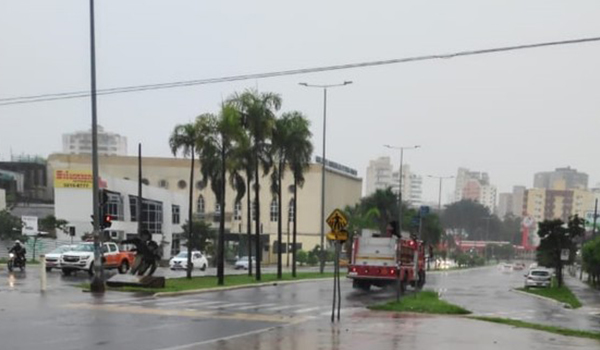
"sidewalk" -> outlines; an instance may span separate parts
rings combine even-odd
[[[600,290],[596,290],[591,287],[584,282],[579,280],[577,277],[573,277],[566,274],[564,276],[564,282],[584,306],[580,309],[592,313],[600,315]],[[585,281],[585,275],[584,278]]]

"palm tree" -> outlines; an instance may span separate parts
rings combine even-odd
[[[311,140],[312,134],[310,130],[310,121],[299,112],[291,112],[284,115],[283,118],[288,120],[287,133],[288,137],[286,141],[286,159],[293,175],[293,206],[294,210],[293,221],[292,260],[292,275],[296,277],[297,219],[298,215],[297,196],[297,190],[299,186],[302,187],[304,183],[304,173],[309,166],[313,150],[313,146]]]
[[[238,141],[243,133],[240,116],[231,104],[223,104],[219,115],[205,114],[198,117],[199,135],[197,145],[200,150],[201,170],[203,181],[210,181],[211,188],[219,203],[220,210],[219,239],[217,258],[217,270],[218,284],[223,286],[224,282],[225,207],[226,191],[226,173],[230,172],[230,181],[237,193],[235,204],[245,195],[245,185],[244,180],[238,173],[236,158],[232,156]]]
[[[259,167],[262,166],[264,174],[268,173],[270,166],[270,159],[269,155],[270,147],[267,142],[271,138],[275,116],[275,112],[281,108],[281,98],[278,94],[270,93],[260,93],[255,90],[247,90],[241,94],[235,94],[229,100],[235,107],[242,116],[243,124],[250,136],[251,144],[254,175],[254,185],[256,209],[256,224],[255,222],[256,240],[255,244],[256,250],[256,280],[261,281],[261,272],[260,268],[261,262],[260,221],[260,203],[259,194],[260,188]]]
[[[171,151],[175,156],[180,149],[184,156],[190,156],[191,164],[190,176],[189,209],[189,215],[188,220],[189,224],[188,233],[188,244],[187,271],[186,275],[188,279],[191,279],[191,250],[192,234],[193,230],[192,227],[193,220],[192,215],[194,179],[194,165],[196,146],[198,135],[198,128],[196,123],[189,123],[187,124],[177,125],[174,129],[169,139],[169,143]],[[142,200],[140,197],[138,200]],[[141,221],[141,215],[139,219]]]

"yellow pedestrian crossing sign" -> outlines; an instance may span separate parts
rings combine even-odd
[[[327,234],[328,239],[333,240],[346,240],[348,235],[345,229],[348,223],[347,219],[342,211],[336,208],[328,217],[326,221],[330,228],[331,228],[331,232]]]

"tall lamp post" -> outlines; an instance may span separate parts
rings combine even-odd
[[[453,176],[438,176],[428,175],[429,178],[439,179],[439,185],[438,204],[438,209],[441,214],[441,201],[442,185],[442,181],[446,179],[452,179],[455,177]]]
[[[95,39],[95,27],[94,0],[89,0],[90,22],[90,49],[91,93],[92,129],[92,154],[93,192],[92,196],[93,214],[94,257],[94,273],[91,283],[90,288],[93,293],[105,293],[105,288],[103,277],[102,265],[100,247],[100,211],[99,186],[98,182],[99,178],[98,150],[97,143],[97,104],[96,81]]]
[[[322,159],[321,193],[321,215],[320,238],[321,243],[320,248],[320,273],[324,273],[325,259],[324,253],[325,221],[325,177],[326,155],[326,125],[327,103],[327,90],[331,88],[345,86],[353,83],[351,81],[344,81],[343,83],[335,84],[317,85],[319,84],[310,84],[303,82],[298,84],[305,87],[318,88],[323,89],[324,96],[323,117],[323,136]]]
[[[402,233],[402,184],[403,158],[403,154],[404,150],[407,150],[420,148],[420,145],[411,146],[403,147],[392,146],[387,144],[383,146],[389,149],[400,150],[400,156],[399,179],[399,185],[398,204],[399,208],[398,225],[398,234],[401,235]]]

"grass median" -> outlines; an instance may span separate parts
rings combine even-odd
[[[528,288],[518,288],[517,290],[528,293],[545,297],[564,303],[568,305],[572,308],[578,308],[582,306],[581,302],[577,298],[570,290],[567,286],[564,285],[560,287],[556,286],[553,282],[553,285],[549,288],[542,288],[538,289]]]
[[[291,273],[283,273],[282,279],[277,279],[277,274],[261,274],[261,281],[256,281],[254,276],[242,275],[231,275],[225,276],[224,285],[219,287],[216,276],[206,276],[192,277],[192,280],[185,277],[167,279],[165,283],[165,288],[123,287],[115,288],[108,288],[111,290],[129,292],[144,292],[148,293],[169,292],[175,292],[207,289],[221,287],[244,286],[249,286],[261,283],[271,283],[275,284],[282,281],[296,281],[310,279],[329,278],[333,278],[333,273],[305,272],[298,272],[296,277],[292,277]],[[89,291],[89,283],[83,283],[76,286]]]
[[[420,291],[413,295],[405,295],[399,302],[393,301],[383,304],[368,307],[373,310],[403,312],[409,312],[433,314],[456,315],[463,315],[470,314],[471,312],[459,306],[452,304],[440,299],[437,293],[433,291]]]
[[[569,336],[592,339],[600,341],[600,332],[577,330],[559,327],[545,325],[516,320],[505,318],[494,317],[476,316],[469,316],[469,318],[477,320],[495,323],[508,325],[516,327],[523,328],[538,330],[562,335]]]

